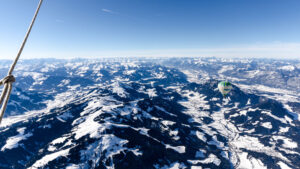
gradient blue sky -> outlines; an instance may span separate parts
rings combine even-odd
[[[21,58],[30,58],[52,57],[61,58],[86,57],[139,56],[190,56],[253,57],[281,57],[300,58],[300,0],[295,0],[45,0]],[[22,41],[39,0],[0,0],[0,59],[13,59]]]

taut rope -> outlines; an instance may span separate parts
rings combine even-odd
[[[35,14],[32,20],[28,30],[22,44],[15,59],[8,72],[8,75],[0,81],[0,85],[4,85],[0,99],[1,110],[0,111],[0,124],[7,106],[8,101],[12,90],[12,83],[15,82],[15,79],[12,73],[17,63],[25,45],[30,33],[35,21],[41,6],[43,0],[40,0],[40,1],[37,8],[35,12]]]

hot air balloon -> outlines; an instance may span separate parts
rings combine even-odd
[[[232,84],[229,82],[225,81],[221,81],[218,85],[218,88],[220,92],[221,92],[224,97],[230,92],[232,88]]]

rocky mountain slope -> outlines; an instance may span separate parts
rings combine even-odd
[[[210,61],[211,57],[200,60],[193,58],[181,59],[133,59],[73,60],[69,61],[59,60],[36,60],[24,61],[19,65],[15,74],[17,80],[6,116],[0,127],[1,136],[0,145],[0,168],[165,168],[299,168],[300,163],[299,136],[299,122],[298,118],[299,102],[298,88],[292,87],[294,83],[285,83],[291,86],[282,88],[272,84],[268,85],[267,81],[254,80],[251,85],[252,73],[247,77],[238,69],[254,63],[246,60],[233,61],[237,63]],[[234,87],[228,97],[223,98],[217,89],[217,83],[224,75],[229,80],[233,81]],[[299,78],[299,69],[297,63],[286,63],[282,66],[293,66],[288,79]],[[7,62],[0,62],[0,72],[5,73]],[[271,90],[260,90],[248,87],[259,85]],[[264,74],[267,80],[269,71],[281,71],[273,68]],[[233,69],[225,67],[229,65],[237,66]],[[256,67],[261,69],[263,62]],[[265,67],[271,65],[267,61]],[[291,99],[281,99],[286,97]]]

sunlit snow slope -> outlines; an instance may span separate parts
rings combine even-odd
[[[217,84],[226,70],[235,71],[225,66],[230,62],[225,62],[214,77],[208,68],[198,68],[194,58],[189,59],[177,59],[175,63],[183,65],[177,68],[173,65],[174,59],[126,59],[80,60],[36,60],[24,61],[19,65],[15,74],[17,79],[8,111],[0,127],[1,138],[0,143],[0,168],[144,168],[281,168],[300,168],[300,135],[298,115],[299,109],[299,98],[291,88],[282,89],[283,94],[292,97],[291,101],[277,99],[278,93],[271,91],[260,92],[253,89],[249,90],[250,83],[234,81],[234,88],[227,98],[223,98],[217,89]],[[8,67],[9,61],[2,61],[0,71],[4,74]],[[217,65],[205,58],[200,64]],[[278,86],[270,86],[257,82],[261,86],[278,89]],[[239,60],[241,69],[245,61]],[[292,69],[283,66],[279,69]],[[296,66],[292,71],[299,71]],[[233,63],[236,67],[239,63]]]

